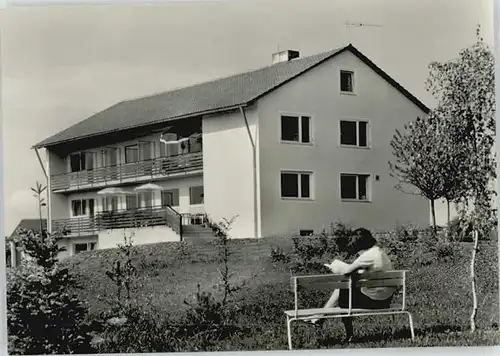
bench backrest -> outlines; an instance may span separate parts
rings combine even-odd
[[[300,290],[308,289],[309,290],[324,290],[349,289],[352,281],[352,287],[380,287],[384,286],[389,287],[402,287],[405,283],[405,270],[394,270],[396,271],[391,271],[364,273],[356,276],[352,279],[343,275],[330,274],[320,275],[292,276],[292,288]]]
[[[368,288],[381,287],[402,287],[403,300],[402,301],[402,308],[405,309],[406,295],[406,270],[393,270],[395,271],[373,272],[369,272],[349,277],[342,275],[331,274],[321,275],[291,276],[292,287],[295,297],[295,309],[298,310],[298,292],[304,290],[325,290],[333,292],[336,289],[348,289],[368,287]]]

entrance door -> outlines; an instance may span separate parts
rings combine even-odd
[[[139,159],[143,168],[144,175],[152,175],[153,171],[153,146],[152,142],[146,141],[140,141],[139,144]]]
[[[89,205],[89,215],[90,217],[94,217],[95,213],[95,200],[93,199],[89,199],[88,203]]]
[[[114,147],[106,147],[102,152],[102,157],[103,167],[105,167],[104,180],[113,180],[118,179],[118,171],[117,167],[118,163],[118,148]]]
[[[95,201],[94,199],[90,199],[88,200],[89,214],[89,222],[90,226],[89,227],[90,231],[94,232],[96,228],[95,223]]]
[[[85,165],[84,169],[86,170],[87,174],[87,183],[91,184],[94,180],[94,170],[96,161],[95,158],[95,153],[93,152],[86,152],[85,155]]]

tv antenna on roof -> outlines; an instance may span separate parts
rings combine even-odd
[[[346,21],[344,24],[346,29],[346,32],[347,42],[350,43],[349,33],[349,29],[352,27],[359,27],[357,28],[366,27],[383,27],[382,25],[374,24],[363,23]]]

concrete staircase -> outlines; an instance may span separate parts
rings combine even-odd
[[[195,244],[204,243],[212,241],[216,239],[211,228],[200,225],[183,225],[183,240],[187,242]]]

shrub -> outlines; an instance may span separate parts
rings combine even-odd
[[[323,232],[320,236],[298,237],[293,238],[293,249],[291,261],[291,269],[293,273],[327,273],[330,271],[323,265],[333,258],[345,259],[347,256],[345,251],[349,238],[349,230],[343,226],[339,225],[341,227],[337,229],[332,228],[332,235]]]
[[[62,354],[91,352],[90,345],[90,329],[85,320],[87,313],[87,307],[70,291],[78,287],[74,278],[67,269],[61,267],[57,258],[58,253],[63,250],[58,245],[59,238],[44,231],[40,233],[30,230],[21,230],[17,242],[21,249],[28,257],[21,267],[11,273],[7,288],[7,315],[9,339],[9,354]]]
[[[163,352],[171,352],[178,351],[179,347],[179,340],[178,338],[179,328],[163,320],[157,321],[136,306],[130,306],[128,310],[127,317],[114,317],[111,312],[102,313],[98,316],[94,317],[93,322],[94,329],[100,333],[93,339],[93,344],[96,350],[100,353],[140,353]]]
[[[91,319],[93,328],[96,333],[93,340],[94,347],[101,353],[139,353],[162,352],[171,352],[179,350],[179,328],[170,323],[165,319],[157,321],[151,313],[146,312],[144,308],[136,303],[136,295],[142,286],[138,271],[133,262],[137,255],[137,251],[134,247],[132,236],[124,236],[124,243],[118,246],[115,257],[111,262],[105,273],[115,286],[115,297],[107,301],[110,306],[108,310],[99,314]],[[150,266],[144,259],[139,259],[139,265],[143,268]]]
[[[208,223],[217,239],[216,243],[217,251],[217,255],[216,260],[218,264],[219,278],[219,282],[213,287],[222,292],[222,297],[220,301],[216,300],[212,294],[201,290],[198,284],[197,291],[193,296],[194,302],[183,301],[189,308],[185,317],[184,336],[192,347],[196,350],[205,350],[217,341],[227,337],[238,330],[231,322],[234,318],[237,309],[234,301],[232,297],[234,293],[241,289],[243,285],[236,285],[231,282],[232,273],[229,268],[229,261],[231,255],[229,233],[236,217],[229,219],[224,219],[217,223],[212,221],[207,218]]]
[[[137,270],[133,263],[133,259],[137,252],[133,248],[133,243],[132,236],[124,236],[124,242],[122,245],[118,245],[117,255],[110,265],[107,271],[105,271],[106,276],[116,285],[116,294],[114,299],[111,303],[114,312],[118,314],[118,316],[127,316],[129,312],[129,309],[133,307],[133,294],[140,285]]]
[[[335,240],[336,245],[339,253],[340,253],[347,257],[347,247],[351,239],[354,234],[354,230],[349,226],[340,222],[331,225],[331,235]]]
[[[442,260],[447,261],[452,259],[455,255],[456,248],[456,244],[454,244],[449,242],[445,242],[439,241],[436,247],[436,254],[439,260]]]
[[[408,226],[399,226],[378,238],[379,242],[388,254],[396,269],[403,269],[418,266],[427,266],[432,264],[439,260],[445,262],[454,258],[458,247],[455,242],[449,240],[442,234],[436,234],[431,228],[425,229],[419,229],[410,225]]]
[[[472,234],[472,224],[468,224],[467,228],[464,230],[460,217],[457,216],[450,221],[449,228],[449,236],[454,240],[458,241],[471,242],[473,241]]]
[[[183,302],[190,307],[187,312],[186,317],[186,324],[189,329],[189,337],[200,332],[211,331],[215,331],[221,327],[228,315],[225,315],[224,305],[220,302],[216,301],[212,294],[207,292],[202,292],[198,284],[197,291],[193,296],[194,302],[190,304],[187,300]]]
[[[223,298],[221,302],[222,307],[226,307],[228,303],[228,300],[233,293],[239,290],[242,286],[233,285],[230,280],[230,279],[233,274],[229,270],[229,260],[231,253],[229,245],[229,232],[237,216],[236,216],[228,220],[224,218],[221,222],[217,223],[213,222],[209,223],[217,239],[217,261],[219,266],[220,282],[215,286],[218,288],[223,290]]]
[[[280,264],[280,263],[289,265],[288,264],[290,263],[291,259],[290,255],[285,253],[283,249],[280,246],[274,247],[271,250],[270,258],[273,264]]]
[[[270,254],[270,260],[274,265],[281,264],[287,264],[292,273],[299,273],[303,274],[312,273],[329,273],[329,269],[323,265],[328,262],[333,258],[344,260],[350,257],[347,253],[347,246],[353,234],[353,230],[345,224],[339,223],[331,225],[329,232],[324,231],[319,235],[315,235],[292,238],[292,251],[288,254],[280,247],[272,247]]]
[[[411,225],[399,225],[389,231],[385,234],[377,239],[392,261],[395,268],[404,268],[409,267],[411,259],[419,253],[416,251],[417,241],[419,238],[421,231],[417,228]]]

